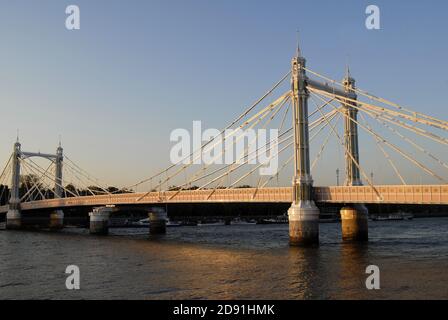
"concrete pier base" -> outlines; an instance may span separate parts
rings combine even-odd
[[[98,208],[93,208],[93,211],[89,213],[90,221],[90,232],[91,234],[100,235],[107,235],[109,231],[109,223],[110,213],[111,213],[113,209],[108,207],[100,207]]]
[[[349,241],[353,242],[362,241],[368,241],[368,210],[364,205],[360,204],[358,205],[354,205],[343,207],[340,212],[341,216],[342,233],[342,237],[343,241]]]
[[[52,230],[59,230],[63,228],[64,226],[64,212],[61,210],[56,210],[50,213],[50,217],[49,228]]]
[[[150,225],[149,231],[151,235],[166,234],[166,228],[167,214],[164,208],[155,207],[151,209],[152,210],[148,213]]]
[[[291,246],[307,246],[318,245],[319,241],[319,210],[316,206],[313,201],[302,201],[295,205],[294,202],[288,211],[289,225],[289,242]]]
[[[16,230],[21,228],[22,227],[22,223],[21,214],[20,210],[16,209],[11,209],[7,212],[6,217],[6,229],[12,230]]]

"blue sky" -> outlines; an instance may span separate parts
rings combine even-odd
[[[448,119],[448,110],[444,94],[448,89],[448,50],[446,17],[448,10],[447,1],[406,2],[402,1],[266,1],[246,0],[128,1],[70,0],[12,1],[0,0],[0,106],[1,110],[0,143],[0,163],[6,163],[19,128],[23,150],[49,152],[56,148],[60,134],[66,154],[84,168],[112,184],[126,185],[146,177],[169,164],[169,133],[176,128],[191,128],[192,120],[203,120],[204,126],[220,128],[263,93],[288,70],[296,43],[296,30],[300,29],[301,46],[309,67],[341,80],[347,60],[359,87],[442,119]],[[368,4],[377,4],[381,10],[381,31],[369,31],[364,27],[365,9]],[[70,4],[79,5],[81,12],[81,31],[68,31],[65,27],[65,7]],[[381,177],[381,167],[375,164],[375,153],[364,150],[367,165]],[[333,183],[333,169],[324,168],[319,178],[321,183]],[[437,154],[446,156],[446,149],[439,148]]]

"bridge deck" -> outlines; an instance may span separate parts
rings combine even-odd
[[[145,193],[118,194],[110,195],[77,197],[36,201],[21,204],[21,210],[28,210],[107,205],[152,205],[172,203],[292,203],[292,188],[288,187],[254,189],[250,188],[240,189],[219,189],[214,192],[208,190],[153,192],[143,197]],[[419,186],[375,186],[382,198],[379,198],[373,189],[368,186],[344,187],[346,186],[314,187],[315,201],[319,203],[361,203],[370,204],[374,203],[395,204],[421,204],[448,205],[448,185],[427,185]],[[0,213],[4,213],[9,209],[6,205],[0,208]]]

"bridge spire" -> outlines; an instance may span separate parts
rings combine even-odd
[[[298,58],[302,56],[302,55],[300,47],[300,34],[298,29],[297,32],[297,46],[296,57]]]

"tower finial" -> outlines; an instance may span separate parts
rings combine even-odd
[[[17,129],[17,131],[16,142],[19,143],[19,129]]]
[[[297,32],[297,53],[296,51],[297,57],[301,57],[300,41],[300,33],[298,29]]]
[[[60,149],[62,145],[61,138],[61,134],[59,134],[59,147]]]
[[[346,69],[346,77],[347,79],[351,77],[350,70],[350,68],[347,62]]]
[[[346,68],[345,73],[346,73],[345,75],[347,79],[351,77],[350,70],[349,62],[350,58],[350,57],[347,53],[346,60]]]

